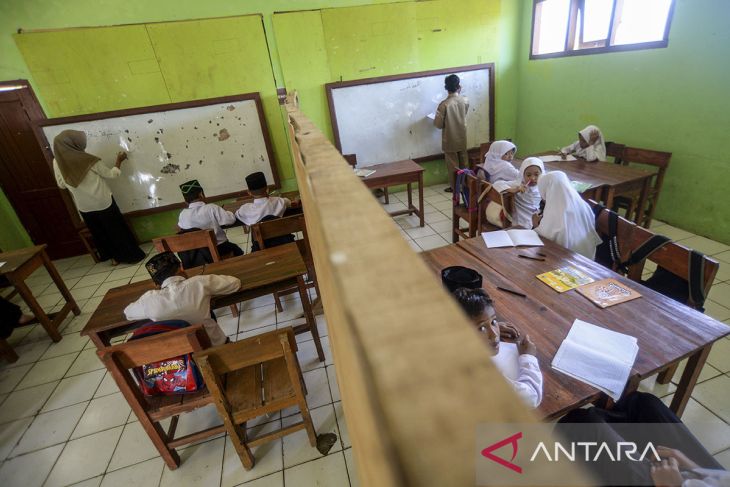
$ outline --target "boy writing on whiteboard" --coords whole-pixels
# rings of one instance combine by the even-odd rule
[[[453,73],[445,78],[445,88],[449,93],[446,99],[439,104],[434,119],[434,124],[437,128],[442,130],[442,149],[446,162],[450,185],[445,191],[451,192],[454,185],[454,178],[456,169],[466,167],[468,162],[467,149],[467,139],[466,118],[469,107],[468,99],[460,94],[461,89],[460,78]]]
[[[179,186],[187,204],[188,208],[181,211],[179,216],[178,227],[183,230],[197,229],[206,230],[213,230],[216,236],[218,251],[221,256],[238,256],[243,255],[242,249],[228,240],[222,226],[235,224],[236,219],[234,214],[217,205],[205,202],[203,189],[198,180],[191,180]]]

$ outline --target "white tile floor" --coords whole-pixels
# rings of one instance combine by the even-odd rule
[[[358,485],[352,453],[323,316],[317,318],[327,357],[325,364],[318,363],[312,340],[306,335],[297,336],[300,347],[298,355],[309,390],[308,400],[317,430],[337,433],[338,441],[326,457],[310,447],[302,431],[256,448],[257,465],[250,471],[245,471],[226,436],[221,436],[181,449],[182,466],[173,472],[167,469],[98,358],[92,344],[78,334],[108,288],[147,278],[143,265],[111,267],[107,264],[94,264],[87,255],[55,262],[83,311],[80,316],[67,319],[62,326],[63,340],[54,345],[39,326],[17,329],[10,339],[21,358],[14,364],[0,364],[0,486],[129,485],[196,485],[230,487],[244,484],[249,487],[280,486],[331,486]],[[730,342],[728,338],[715,345],[683,419],[725,467],[730,466]],[[239,319],[233,318],[227,308],[219,311],[219,323],[233,340],[296,323],[302,305],[293,294],[286,299],[284,313],[276,312],[271,296],[245,302]],[[420,229],[417,218],[404,216],[394,219],[404,237],[416,251],[447,245],[450,241],[450,197],[439,185],[425,189],[426,228]],[[727,264],[722,264],[707,306],[707,313],[730,324],[730,247],[657,222],[653,228],[713,255]],[[61,309],[61,297],[45,272],[40,272],[27,281],[47,310]],[[178,431],[182,433],[220,422],[211,406],[181,418]],[[249,425],[258,434],[297,420],[293,410],[276,414]],[[649,379],[641,387],[669,400],[677,385],[657,386]],[[232,229],[228,237],[248,251],[248,238],[238,229]],[[391,205],[400,207],[406,199],[405,193],[392,194]],[[150,253],[150,243],[142,247]]]

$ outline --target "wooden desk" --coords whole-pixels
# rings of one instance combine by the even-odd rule
[[[57,270],[48,256],[46,250],[46,244],[13,251],[0,253],[0,262],[6,262],[0,269],[0,276],[5,276],[18,292],[29,307],[37,320],[27,324],[39,322],[54,342],[60,341],[63,337],[58,331],[58,327],[70,310],[76,315],[80,315],[80,310]],[[37,269],[44,266],[66,302],[63,308],[57,313],[46,314],[24,281]],[[5,352],[11,361],[17,360],[17,354],[7,347]]]
[[[423,195],[424,187],[423,178],[424,168],[412,160],[404,160],[400,161],[369,166],[365,169],[376,171],[371,175],[361,179],[368,188],[382,188],[397,185],[406,184],[407,188],[407,209],[388,213],[392,216],[416,214],[419,218],[421,227],[425,227],[424,212],[424,199]],[[413,204],[411,189],[413,183],[418,183],[418,195],[419,205],[417,209]]]
[[[320,360],[324,362],[324,356],[309,298],[303,276],[307,273],[307,269],[296,244],[292,243],[186,270],[186,274],[190,277],[202,274],[218,274],[235,276],[241,280],[241,287],[237,292],[227,295],[213,297],[210,308],[215,309],[294,287],[298,287],[307,323],[295,327],[295,333],[311,331]],[[91,338],[98,349],[108,346],[113,337],[125,334],[138,327],[144,322],[127,320],[124,315],[124,308],[147,291],[156,288],[152,280],[145,280],[112,289],[108,291],[81,333]]]
[[[530,334],[540,350],[540,360],[546,380],[545,387],[545,406],[540,408],[548,418],[595,399],[596,391],[586,392],[585,385],[562,374],[558,377],[560,383],[554,391],[549,390],[555,373],[550,366],[551,360],[576,318],[636,337],[639,345],[639,351],[627,389],[635,387],[638,382],[679,361],[689,358],[671,405],[672,410],[681,415],[689,399],[700,372],[714,342],[730,333],[726,325],[626,278],[596,263],[545,239],[545,248],[513,248],[487,249],[481,237],[463,241],[451,247],[468,254],[461,265],[473,266],[484,275],[485,281],[501,278],[506,286],[524,293],[529,298],[522,298],[499,291],[488,290],[497,303],[497,312]],[[537,279],[535,275],[567,265],[574,266],[597,280],[611,277],[638,291],[642,298],[603,309],[599,308],[574,290],[559,294]],[[536,251],[547,255],[545,262],[518,258],[519,253],[534,255]],[[520,313],[522,308],[530,309],[530,313]],[[565,390],[574,392],[574,396],[564,394]],[[476,267],[474,259],[484,265]]]
[[[547,171],[564,171],[570,179],[591,184],[591,188],[584,192],[584,196],[599,201],[603,201],[608,208],[612,207],[615,194],[637,191],[641,191],[641,199],[639,207],[642,214],[650,182],[654,172],[648,171],[633,167],[620,165],[605,161],[588,162],[581,159],[573,161],[547,162],[543,163]],[[533,155],[537,157],[545,155],[558,155],[554,150]],[[523,160],[514,160],[517,169]]]

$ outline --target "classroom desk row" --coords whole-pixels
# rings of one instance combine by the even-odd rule
[[[280,291],[297,287],[301,299],[306,321],[305,324],[294,327],[295,333],[310,331],[313,336],[319,359],[324,362],[324,355],[304,278],[307,273],[307,268],[296,243],[291,243],[186,270],[186,274],[190,277],[203,274],[218,274],[234,276],[241,280],[241,287],[237,292],[227,295],[214,297],[211,302],[211,308],[216,309]],[[151,279],[114,288],[108,291],[82,331],[80,335],[88,336],[98,349],[109,346],[114,337],[126,335],[144,323],[140,321],[128,321],[124,315],[124,308],[147,291],[156,288]]]
[[[538,407],[540,415],[549,420],[555,419],[576,408],[603,398],[602,393],[595,388],[552,369],[552,360],[576,318],[638,338],[639,351],[626,391],[634,390],[640,381],[684,359],[689,358],[671,404],[671,409],[681,417],[713,343],[730,333],[726,325],[622,276],[582,256],[544,239],[545,246],[537,248],[487,248],[482,238],[472,238],[449,246],[422,253],[423,258],[438,277],[443,268],[456,265],[472,268],[483,276],[483,286],[495,303],[495,309],[500,319],[515,324],[522,333],[529,334],[537,347],[539,361],[544,379],[543,403]],[[599,308],[575,290],[559,293],[537,279],[536,275],[566,266],[571,266],[596,279],[613,278],[638,291],[641,298],[603,309]],[[544,261],[518,258],[518,254],[534,255],[537,249],[546,256]],[[528,296],[523,297],[498,290],[497,286],[513,289]],[[485,344],[485,361],[490,358]]]

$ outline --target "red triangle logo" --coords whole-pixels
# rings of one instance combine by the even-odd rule
[[[489,446],[481,451],[481,455],[503,466],[520,474],[522,473],[522,468],[512,462],[516,456],[518,451],[518,440],[523,437],[522,431]],[[509,461],[493,454],[492,452],[499,449],[508,444],[512,444],[512,456]]]

